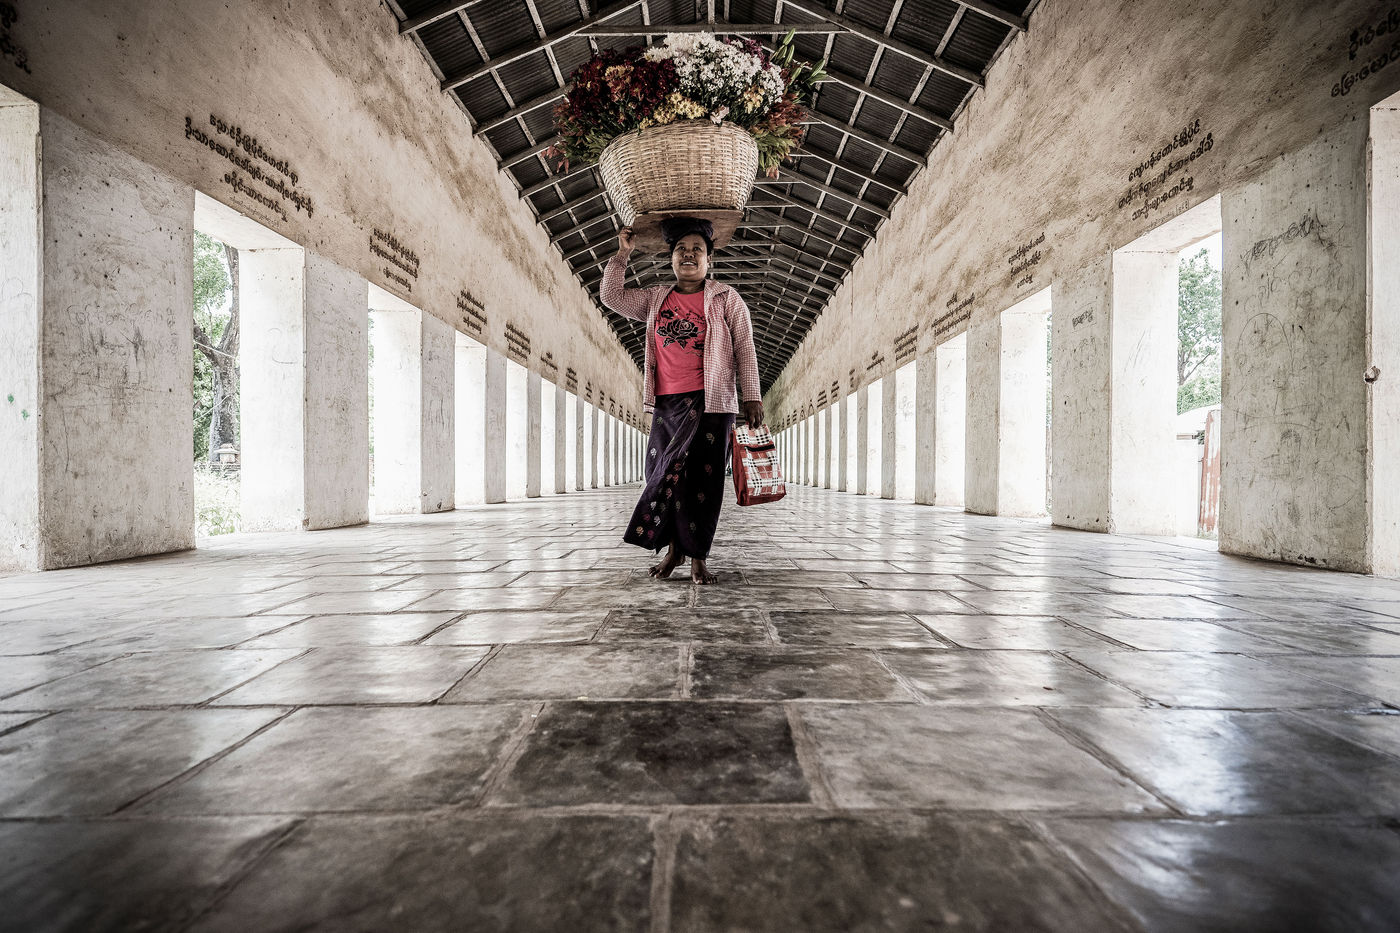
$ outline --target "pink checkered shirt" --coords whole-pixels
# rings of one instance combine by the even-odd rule
[[[704,358],[706,412],[739,414],[739,396],[736,390],[736,381],[745,401],[761,401],[757,361],[752,336],[750,313],[744,301],[732,287],[707,278],[704,288],[706,331]],[[655,317],[672,286],[629,288],[624,285],[626,261],[616,254],[606,265],[600,291],[601,300],[606,307],[626,318],[646,322],[646,338],[644,342],[644,409],[650,413],[655,408],[655,362],[653,355]]]

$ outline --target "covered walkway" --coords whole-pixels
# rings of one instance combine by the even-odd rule
[[[0,579],[0,853],[0,930],[123,929],[821,930],[958,928],[1002,930],[1360,930],[1393,928],[1400,863],[1400,582],[1232,558],[1187,542],[1099,535],[804,487],[768,509],[728,509],[714,562],[724,586],[648,580],[645,554],[617,541],[634,486],[561,497],[401,518],[326,532],[227,536],[181,554]]]

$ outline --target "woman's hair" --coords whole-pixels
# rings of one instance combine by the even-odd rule
[[[713,238],[713,224],[707,220],[685,216],[665,218],[661,223],[662,234],[669,251],[673,253],[677,243],[684,237],[691,234],[697,234],[702,237],[706,244],[707,254],[712,254],[714,249]]]

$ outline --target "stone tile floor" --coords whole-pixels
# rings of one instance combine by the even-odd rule
[[[309,534],[230,536],[184,554],[0,581],[0,930],[926,930],[1358,931],[1400,929],[1400,583],[1227,558],[1195,544],[1095,535],[802,488],[774,507],[727,509],[714,559],[724,585],[705,589],[647,578],[648,555],[618,543],[633,487]]]

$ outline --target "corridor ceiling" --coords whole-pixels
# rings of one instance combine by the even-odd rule
[[[737,287],[751,309],[763,390],[771,386],[857,259],[862,255],[941,137],[953,131],[962,109],[1010,38],[1026,28],[1026,18],[1039,0],[686,0],[388,0],[400,19],[400,32],[416,41],[449,95],[462,107],[473,133],[492,149],[579,280],[597,300],[603,264],[616,250],[617,216],[594,165],[559,173],[542,153],[555,142],[551,114],[572,72],[599,49],[655,44],[668,32],[704,30],[749,36],[770,46],[795,26],[798,59],[828,59],[828,75],[812,102],[807,136],[795,162],[786,164],[777,180],[761,176],[735,239],[714,257],[714,277]],[[620,340],[640,367],[645,327],[601,308]],[[632,261],[629,284],[647,285],[670,281],[669,263],[649,257]]]

